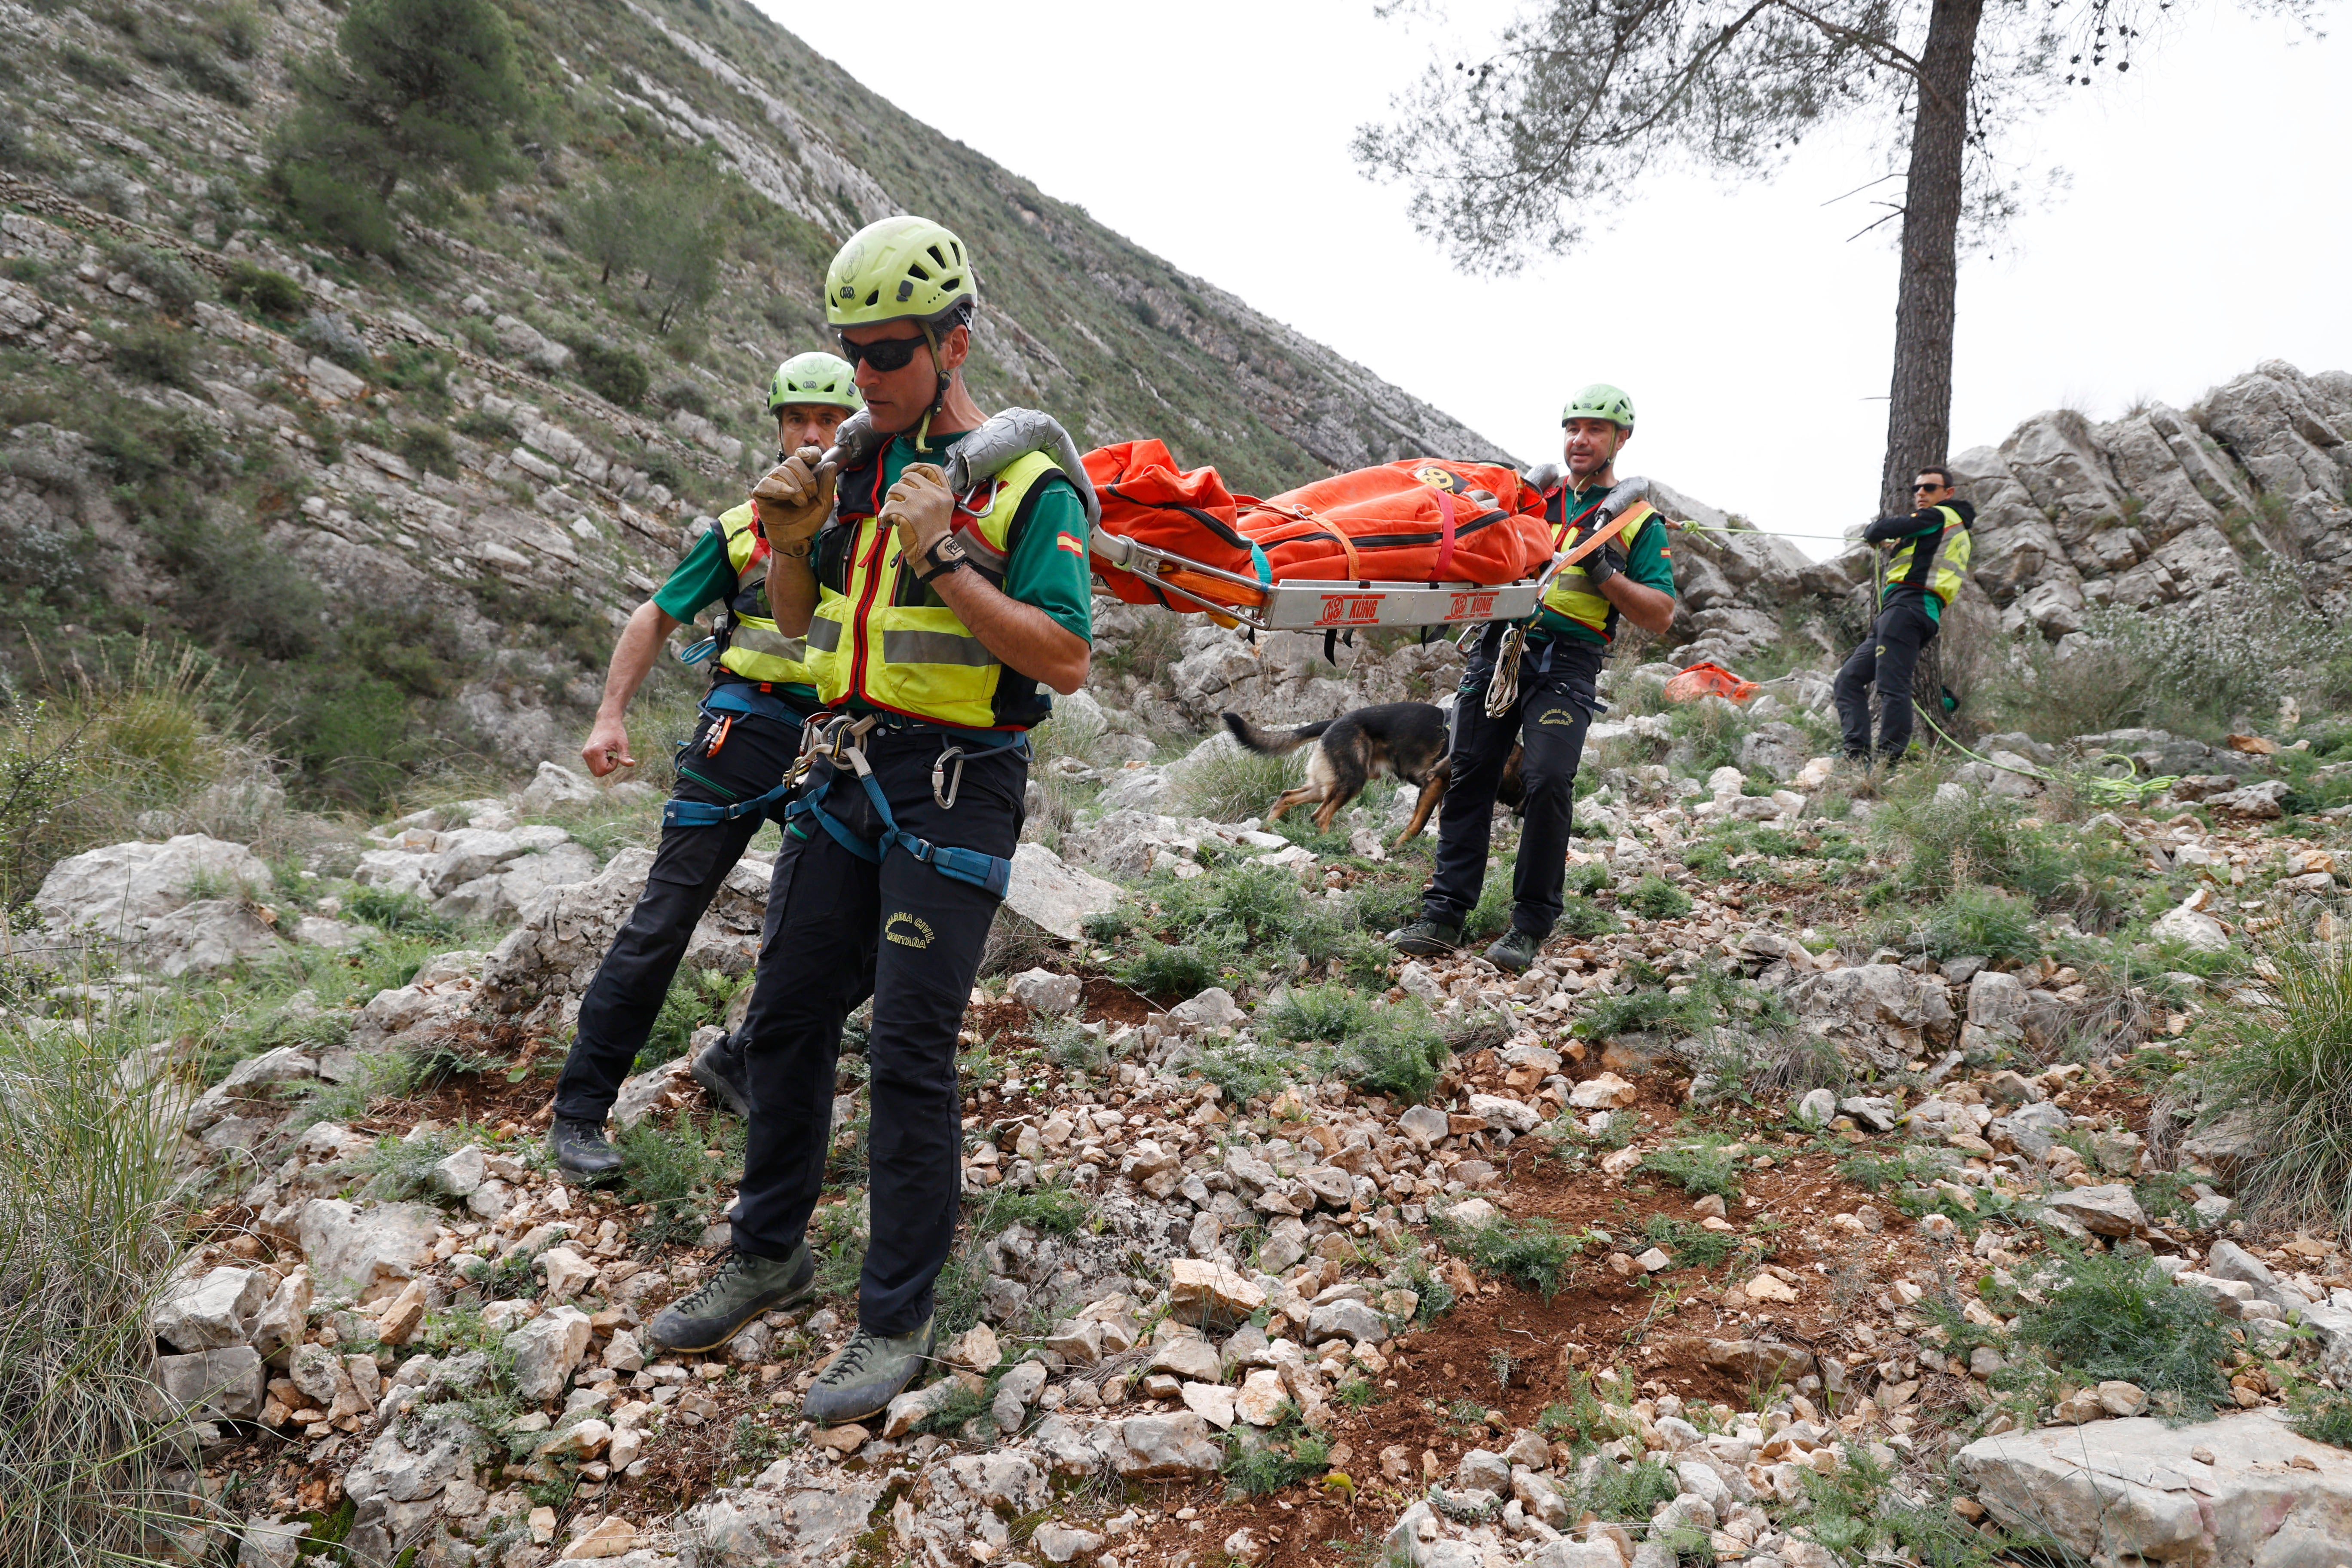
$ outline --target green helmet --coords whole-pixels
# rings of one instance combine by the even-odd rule
[[[1563,426],[1577,418],[1594,418],[1613,422],[1629,433],[1634,428],[1635,417],[1633,404],[1629,395],[1621,389],[1608,384],[1592,384],[1576,394],[1564,407],[1561,421]]]
[[[976,283],[963,243],[945,226],[927,218],[902,215],[872,223],[851,237],[831,261],[826,279],[827,321],[836,330],[914,319],[933,330],[950,326],[976,304]]]
[[[835,406],[855,412],[865,405],[855,384],[853,368],[840,357],[823,352],[808,352],[793,357],[779,365],[770,384],[767,405],[772,417],[788,405],[817,405]]]

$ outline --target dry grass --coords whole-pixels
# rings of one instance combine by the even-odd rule
[[[117,1076],[121,1046],[149,1037],[133,1024],[87,1039],[62,1028],[37,1039],[12,1027],[0,1035],[0,1562],[41,1568],[139,1563],[172,1557],[201,1538],[189,1428],[171,1421],[156,1385],[148,1309],[180,1248],[172,1157],[177,1129],[145,1094],[126,1089]]]

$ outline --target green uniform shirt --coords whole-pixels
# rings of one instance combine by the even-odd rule
[[[737,591],[738,579],[718,529],[706,529],[653,597],[653,601],[662,612],[679,623],[692,622],[702,611],[713,604],[731,599]]]
[[[1671,595],[1675,589],[1663,511],[1645,521],[1628,552],[1624,572],[1634,583]],[[1531,634],[1531,641],[1549,636],[1606,647],[1609,640],[1587,626],[1547,606],[1540,610]],[[1605,500],[1612,487],[1596,483],[1582,492],[1562,486],[1562,514],[1570,526]],[[1612,628],[1617,615],[1612,610]]]
[[[740,585],[719,528],[706,529],[653,597],[653,602],[664,614],[681,624],[692,622],[709,605],[732,601]],[[814,707],[817,695],[814,685],[786,682],[773,689]],[[713,680],[742,679],[724,670],[714,661],[709,665]]]
[[[1067,480],[1056,476],[1040,485],[1029,514],[1012,541],[1003,588],[1007,596],[1039,608],[1062,626],[1091,644],[1091,570],[1087,561],[1088,530],[1084,504]],[[930,453],[917,454],[911,436],[902,435],[895,437],[882,458],[882,488],[886,493],[912,461],[939,462],[961,437],[935,437]]]

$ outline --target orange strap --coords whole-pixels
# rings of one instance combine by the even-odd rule
[[[1621,514],[1601,529],[1593,533],[1567,555],[1563,567],[1574,564],[1615,537],[1633,521],[1653,510],[1645,501]],[[1563,540],[1570,525],[1563,523],[1560,527]]]
[[[1453,563],[1456,543],[1455,498],[1449,490],[1435,489],[1441,521],[1441,536],[1438,550],[1430,574],[1433,582],[1444,582],[1447,570]]]

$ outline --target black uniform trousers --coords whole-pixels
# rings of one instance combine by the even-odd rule
[[[960,1198],[961,1131],[956,1053],[964,1012],[999,900],[983,889],[950,878],[893,847],[877,866],[851,852],[804,814],[787,832],[800,837],[795,870],[762,950],[751,1008],[737,1036],[755,1106],[733,1226],[734,1246],[755,1256],[782,1259],[801,1242],[821,1191],[828,1152],[841,1030],[847,1015],[870,990],[875,1001],[868,1043],[870,1233],[859,1286],[859,1323],[866,1331],[893,1337],[917,1331],[933,1312],[933,1283],[952,1248]],[[953,808],[940,809],[933,794],[931,767],[947,743],[935,730],[873,732],[865,750],[899,827],[926,841],[1011,858],[1020,837],[1028,766],[1026,743],[967,757]],[[854,773],[832,773],[824,806],[857,837],[871,843],[883,826]]]
[[[1899,758],[1908,747],[1914,722],[1913,679],[1920,649],[1938,633],[1939,622],[1927,612],[1921,589],[1898,589],[1883,605],[1870,637],[1853,649],[1838,672],[1833,689],[1845,752],[1852,757],[1867,754],[1871,747],[1869,697],[1874,685],[1881,700],[1877,750],[1886,758]]]
[[[554,1116],[602,1125],[656,1019],[694,931],[729,874],[770,816],[756,814],[710,826],[665,827],[643,894],[614,938],[581,1002],[575,1037],[556,1088]],[[706,712],[692,740],[678,757],[674,799],[730,805],[765,794],[782,780],[799,751],[801,727],[757,716],[735,716],[716,757],[707,754],[719,722]],[[786,882],[793,843],[787,835],[773,879]],[[772,931],[778,908],[772,892],[767,925]]]
[[[1540,940],[1549,934],[1562,910],[1566,852],[1570,836],[1574,783],[1586,731],[1598,707],[1597,681],[1607,650],[1580,641],[1554,640],[1523,654],[1517,699],[1501,718],[1488,717],[1485,706],[1504,628],[1491,625],[1465,666],[1453,716],[1450,778],[1441,808],[1434,876],[1423,896],[1425,919],[1459,924],[1478,902],[1485,879],[1496,796],[1513,744],[1523,742],[1524,820],[1514,875],[1512,927]]]

